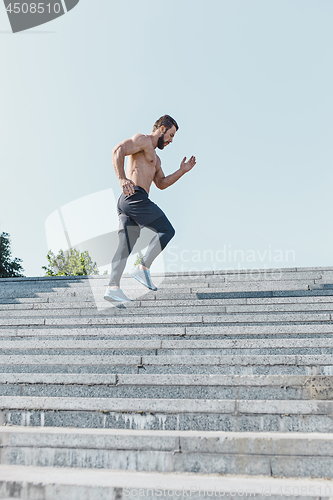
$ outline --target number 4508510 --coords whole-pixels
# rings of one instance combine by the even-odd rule
[[[61,7],[60,3],[56,3],[52,5],[43,3],[22,3],[24,4],[16,3],[10,3],[6,9],[10,13],[32,13],[30,14],[38,13],[42,13],[46,12],[49,13],[53,12],[57,14],[61,12]]]

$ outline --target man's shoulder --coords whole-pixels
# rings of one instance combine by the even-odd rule
[[[151,136],[142,134],[135,134],[130,138],[123,141],[116,146],[113,150],[114,152],[121,148],[125,155],[125,156],[129,155],[133,155],[143,151],[151,151],[153,145]]]
[[[133,142],[137,144],[141,144],[142,146],[149,147],[152,145],[152,140],[150,136],[148,135],[138,133],[134,135],[131,138]]]

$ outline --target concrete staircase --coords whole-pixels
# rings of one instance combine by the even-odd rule
[[[136,300],[116,307],[102,299],[108,277],[24,278],[0,280],[0,438],[1,442],[0,497],[33,500],[94,500],[170,496],[220,496],[266,498],[333,499],[333,268],[292,268],[279,270],[232,271],[153,275],[159,291],[149,291],[125,274],[121,285],[125,293]]]

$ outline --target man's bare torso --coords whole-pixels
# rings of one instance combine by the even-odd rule
[[[151,146],[143,150],[131,155],[129,155],[128,159],[126,176],[136,184],[134,185],[141,186],[149,194],[150,187],[153,181],[155,174],[160,163],[160,159],[156,153],[151,141]]]

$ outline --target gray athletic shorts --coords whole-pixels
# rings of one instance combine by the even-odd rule
[[[150,223],[162,216],[165,216],[164,212],[154,203],[149,199],[148,194],[142,186],[135,186],[134,189],[135,190],[134,194],[128,196],[122,193],[118,199],[117,208],[119,220],[119,230],[124,229],[126,221],[130,218],[132,224],[135,223],[141,228],[149,226]]]

